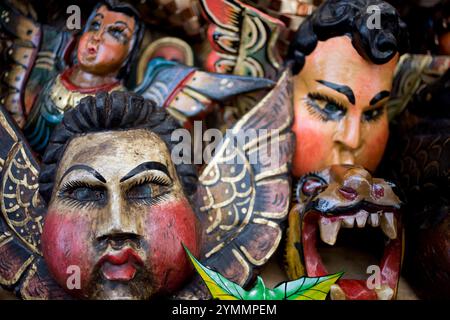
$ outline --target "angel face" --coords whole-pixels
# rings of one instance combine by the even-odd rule
[[[295,176],[299,177],[306,173],[320,170],[334,164],[354,164],[361,165],[369,170],[373,171],[379,163],[383,154],[388,137],[388,119],[385,105],[391,89],[394,70],[398,59],[397,56],[383,65],[376,65],[364,59],[354,48],[349,37],[342,36],[331,38],[319,43],[314,51],[306,57],[305,65],[299,75],[294,78],[294,97],[295,119],[293,129],[297,138],[297,144],[293,164],[293,172]]]
[[[111,11],[104,5],[97,10],[95,15],[89,22],[87,29],[81,37],[78,46],[77,56],[81,69],[85,71],[93,74],[105,76],[118,71],[126,60],[133,47],[134,38],[134,33],[136,26],[136,22],[134,18],[120,12]]]
[[[143,129],[125,131],[113,131],[88,134],[74,138],[69,144],[60,162],[42,236],[42,250],[51,272],[61,286],[67,289],[68,271],[69,266],[79,267],[81,288],[68,291],[78,297],[92,299],[146,299],[155,295],[174,291],[189,275],[191,268],[181,244],[185,244],[196,255],[199,249],[197,222],[196,217],[181,185],[166,145],[156,134]]]
[[[156,58],[162,58],[170,61],[174,61],[183,64],[187,64],[188,58],[186,53],[179,48],[175,46],[172,46],[168,44],[164,45],[162,45],[155,49],[154,53],[152,54],[151,59]]]

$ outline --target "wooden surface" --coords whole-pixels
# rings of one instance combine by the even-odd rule
[[[16,299],[14,295],[0,288],[0,300],[16,300]]]

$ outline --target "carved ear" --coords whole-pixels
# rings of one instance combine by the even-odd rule
[[[69,298],[50,276],[40,250],[40,242],[44,217],[47,209],[45,203],[39,194],[38,183],[39,166],[24,138],[14,122],[0,104],[0,232],[0,284],[10,290],[14,290],[17,295],[25,299],[46,299]]]
[[[291,194],[291,186],[289,169],[294,148],[294,136],[291,130],[293,115],[290,72],[286,71],[282,75],[276,86],[267,96],[228,131],[222,144],[211,161],[204,169],[199,179],[200,183],[197,202],[200,209],[199,217],[204,229],[204,244],[201,260],[204,265],[217,271],[227,278],[243,287],[249,283],[255,274],[256,269],[266,263],[278,247],[282,236],[282,226],[287,217]],[[252,130],[258,134],[254,138],[243,144],[235,144],[236,139]]]

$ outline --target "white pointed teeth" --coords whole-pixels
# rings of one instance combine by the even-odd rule
[[[346,296],[344,292],[340,286],[336,284],[333,284],[331,287],[330,292],[330,296],[331,300],[346,300]]]
[[[376,295],[377,293],[378,300],[390,300],[392,299],[394,294],[394,290],[388,286],[386,285],[382,285],[380,289],[375,289]]]
[[[330,245],[334,245],[336,241],[337,237],[341,224],[340,220],[336,219],[334,221],[331,219],[324,217],[322,217],[319,222],[320,235],[323,242],[324,242]]]
[[[379,225],[379,214],[377,213],[374,213],[370,214],[369,224],[370,223],[372,227],[378,227]]]
[[[356,214],[350,215],[334,216],[333,218],[325,217],[321,217],[319,221],[320,236],[322,241],[330,245],[335,245],[340,228],[363,228],[369,225],[373,227],[381,227],[382,231],[389,239],[397,239],[397,221],[393,212],[384,212],[380,211],[375,213],[370,213],[364,210],[360,210]]]
[[[354,224],[355,218],[354,216],[345,216],[341,221],[343,229],[344,228],[353,228]]]
[[[365,227],[367,219],[369,215],[369,213],[368,212],[364,210],[360,210],[356,215],[356,220],[358,228],[362,228]]]
[[[391,212],[385,212],[381,215],[380,219],[380,223],[382,231],[391,239],[396,239],[397,237],[397,221],[393,213]]]

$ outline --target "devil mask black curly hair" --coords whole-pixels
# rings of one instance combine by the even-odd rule
[[[401,54],[406,52],[409,44],[406,24],[400,18],[395,8],[386,2],[379,0],[327,0],[315,12],[304,21],[296,32],[294,39],[289,48],[287,61],[291,63],[293,74],[299,73],[305,64],[305,57],[313,52],[319,41],[325,41],[331,38],[345,35],[351,38],[352,44],[361,56],[375,64],[383,64],[391,60],[397,53]],[[381,28],[372,28],[370,19],[375,14],[379,13]]]

